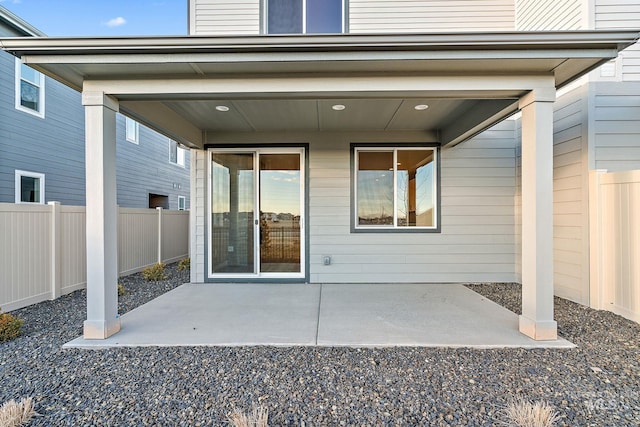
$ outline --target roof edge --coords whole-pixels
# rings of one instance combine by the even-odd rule
[[[0,19],[4,20],[8,24],[12,27],[20,32],[24,33],[24,36],[39,37],[46,37],[46,34],[41,31],[18,16],[13,13],[3,6],[0,5]]]

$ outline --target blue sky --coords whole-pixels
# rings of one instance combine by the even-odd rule
[[[105,36],[138,35],[187,35],[187,0],[0,0],[0,4],[29,23],[50,36]]]

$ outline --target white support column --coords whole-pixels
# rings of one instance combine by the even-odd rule
[[[85,91],[82,98],[85,107],[86,193],[87,263],[87,319],[84,323],[84,339],[104,339],[120,331],[120,321],[118,313],[117,281],[118,276],[116,180],[116,114],[119,102],[101,92]]]
[[[520,105],[522,112],[522,312],[519,323],[520,332],[536,340],[557,340],[557,324],[554,320],[553,227],[553,103],[555,99],[555,88],[544,88],[535,90],[521,98]]]

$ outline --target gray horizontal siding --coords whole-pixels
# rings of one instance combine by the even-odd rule
[[[599,30],[618,29],[636,29],[640,28],[640,3],[636,0],[595,0],[595,29]],[[640,44],[636,44],[628,48],[620,54],[621,68],[621,80],[626,81],[640,81]]]
[[[589,302],[588,252],[588,210],[586,164],[586,101],[588,86],[581,86],[560,97],[554,106],[554,260],[554,290],[556,295],[585,304]]]
[[[398,1],[380,0],[350,0],[348,9],[349,13],[349,33],[379,33],[392,32],[396,33],[419,32],[459,31],[481,31],[514,30],[514,5],[512,0],[402,0]]]
[[[13,56],[0,52],[0,202],[12,204],[15,200],[15,169],[45,174],[45,202],[58,201],[65,205],[85,205],[85,188],[84,111],[79,93],[49,78],[45,78],[45,118],[15,109],[15,61]],[[117,116],[117,167],[118,203],[123,207],[148,207],[148,193],[168,195],[171,209],[178,209],[178,196],[185,196],[189,207],[189,159],[187,155],[185,168],[169,163],[169,140],[145,127],[140,127],[140,142],[138,146],[125,141],[123,116]],[[182,188],[175,190],[172,183],[179,183]]]
[[[611,172],[618,171],[640,169],[640,82],[593,82],[594,90],[593,123],[595,169],[606,169]]]

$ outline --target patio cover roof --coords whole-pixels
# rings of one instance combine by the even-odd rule
[[[2,48],[22,58],[24,62],[74,89],[103,92],[118,99],[120,111],[188,146],[203,147],[206,133],[299,130],[407,130],[427,132],[443,145],[460,143],[518,110],[518,99],[537,86],[561,87],[617,55],[621,50],[638,41],[638,31],[620,31],[457,33],[390,35],[354,35],[211,37],[197,36],[114,38],[13,38],[0,40]],[[483,84],[483,77],[505,81],[502,88]],[[336,102],[347,106],[344,114],[336,114],[329,108]],[[219,104],[229,105],[230,111],[222,115],[214,109]],[[413,109],[416,104],[429,104],[428,114]]]
[[[552,79],[551,85],[559,88],[616,56],[619,51],[638,41],[638,31],[580,31],[576,32],[440,33],[436,34],[374,35],[203,37],[199,36],[115,38],[17,38],[0,40],[2,48],[22,58],[24,62],[74,89],[103,92],[119,100],[120,111],[190,147],[204,147],[204,132],[216,133],[295,130],[353,130],[366,131],[405,130],[429,132],[442,144],[458,144],[518,110],[518,99],[536,86],[547,86],[534,78]],[[338,102],[347,106],[345,113],[336,115],[330,107]],[[428,114],[414,109],[417,104],[429,104]],[[214,108],[222,103],[231,110],[223,115]],[[496,79],[506,82],[500,88],[495,85]]]

